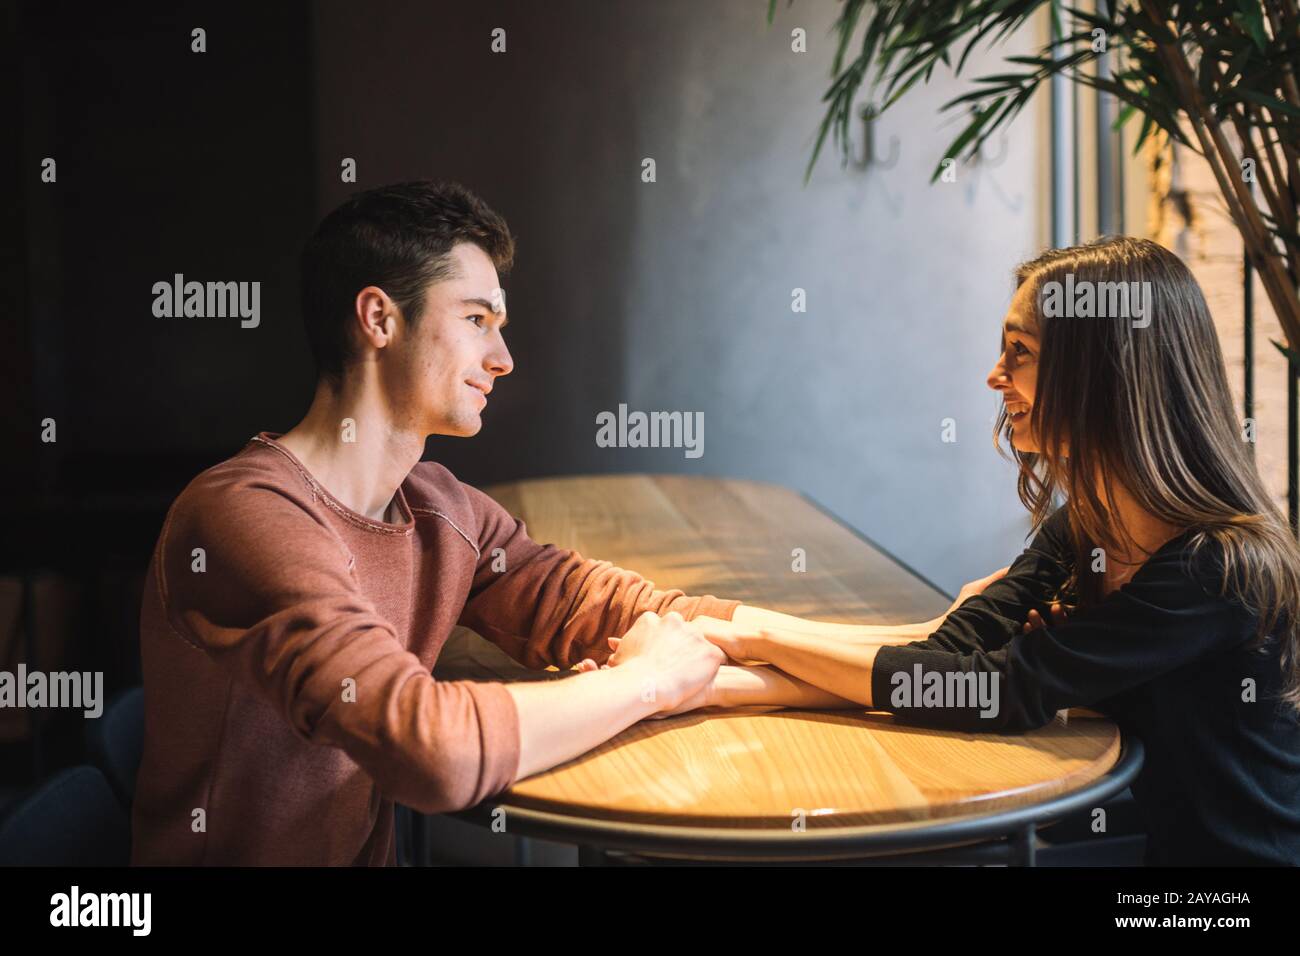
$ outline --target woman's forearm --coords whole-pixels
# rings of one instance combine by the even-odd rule
[[[739,627],[761,630],[781,630],[818,638],[826,638],[853,643],[906,643],[928,637],[941,625],[946,614],[924,622],[877,625],[842,624],[810,620],[750,605],[741,605],[734,611],[731,621]]]
[[[872,669],[880,644],[859,644],[826,640],[784,631],[780,632],[766,632],[760,637],[746,642],[745,656],[769,663],[787,674],[824,692],[865,707],[873,707],[871,687]]]
[[[749,605],[742,605],[736,608],[730,622],[739,629],[758,633],[764,631],[783,633],[795,638],[802,636],[824,641],[831,641],[866,646],[907,643],[927,638],[940,628],[949,615],[971,597],[982,593],[989,585],[1005,576],[1009,570],[1009,565],[963,586],[950,606],[933,618],[921,622],[878,625],[838,624],[809,620]]]
[[[770,666],[752,666],[722,665],[715,676],[709,702],[713,706],[736,707],[761,705],[811,709],[833,709],[860,708],[859,703],[837,696]]]

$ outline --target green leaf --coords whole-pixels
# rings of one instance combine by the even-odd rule
[[[1232,20],[1241,26],[1254,42],[1261,52],[1266,52],[1268,40],[1264,28],[1262,6],[1259,2],[1250,2],[1250,0],[1237,0],[1238,11],[1232,15]]]
[[[975,152],[988,137],[1012,122],[1043,82],[1054,75],[1113,96],[1120,102],[1114,129],[1141,115],[1142,125],[1133,148],[1138,152],[1157,130],[1199,154],[1198,143],[1189,139],[1180,122],[1188,112],[1205,107],[1221,122],[1251,104],[1251,115],[1243,118],[1269,139],[1300,150],[1300,109],[1281,97],[1285,67],[1300,61],[1300,37],[1289,30],[1270,38],[1259,0],[1213,0],[1144,5],[1136,0],[1112,0],[1099,8],[1083,0],[957,0],[951,4],[929,0],[841,0],[831,31],[835,48],[830,85],[821,99],[825,109],[805,177],[806,182],[828,139],[839,147],[842,164],[848,161],[852,147],[850,131],[865,86],[883,114],[919,83],[928,83],[941,64],[959,76],[976,46],[993,48],[1014,31],[1038,30],[1034,17],[1045,5],[1053,33],[1034,47],[1001,57],[1004,68],[979,77],[942,106],[942,110],[976,110],[943,158]],[[1170,75],[1160,43],[1191,49],[1197,104],[1185,102],[1183,87]],[[1102,77],[1089,73],[1093,28],[1105,29],[1112,71]],[[768,0],[769,23],[775,15],[777,0]]]
[[[1241,97],[1249,101],[1268,108],[1276,113],[1282,113],[1295,118],[1300,118],[1300,109],[1275,97],[1249,90],[1242,90]]]
[[[1149,114],[1144,114],[1144,120],[1137,139],[1134,146],[1133,153],[1136,156],[1140,151],[1142,146],[1155,128],[1155,122]]]

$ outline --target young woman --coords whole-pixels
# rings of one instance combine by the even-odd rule
[[[1042,727],[1062,708],[1085,706],[1110,716],[1146,745],[1146,764],[1132,788],[1149,832],[1148,864],[1300,864],[1300,549],[1263,485],[1232,404],[1215,329],[1199,286],[1179,258],[1152,242],[1120,237],[1044,254],[1016,270],[1017,289],[1001,330],[1001,353],[987,381],[1004,403],[994,431],[1009,439],[1019,466],[1018,495],[1032,514],[1037,536],[1004,575],[954,609],[925,640],[914,640],[916,625],[856,630],[839,639],[746,620],[710,625],[705,633],[737,662],[767,662],[772,668],[722,668],[706,703],[773,703],[825,706],[863,705],[894,712],[901,721],[972,731],[1020,732]],[[935,672],[945,688],[995,685],[996,693],[976,702],[941,693],[926,696],[910,685]],[[1073,607],[1068,616],[1048,612],[1056,602]]]

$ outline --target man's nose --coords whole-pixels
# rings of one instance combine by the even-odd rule
[[[513,359],[503,341],[490,353],[485,363],[485,367],[492,375],[497,376],[509,374],[513,368]]]

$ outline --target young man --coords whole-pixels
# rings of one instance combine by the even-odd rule
[[[200,474],[181,494],[167,515],[146,579],[141,639],[146,715],[145,745],[133,812],[135,864],[393,864],[395,800],[428,814],[468,808],[520,779],[580,755],[643,718],[710,703],[758,701],[812,705],[844,702],[777,674],[732,673],[732,697],[717,679],[724,654],[685,621],[704,616],[721,627],[739,603],[656,588],[633,572],[532,541],[519,521],[436,463],[420,461],[427,435],[476,435],[494,382],[514,367],[502,335],[507,319],[498,276],[513,260],[513,241],[502,219],[463,187],[416,182],[358,193],[323,220],[302,257],[304,317],[320,380],[307,416],[286,434],[259,433],[237,455]],[[580,666],[584,673],[561,681],[514,684],[435,681],[430,674],[450,631],[465,624],[531,668]],[[745,607],[737,620],[750,625],[798,620]],[[619,634],[618,667],[598,669]]]

